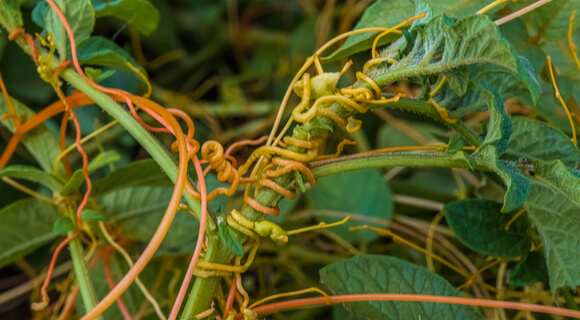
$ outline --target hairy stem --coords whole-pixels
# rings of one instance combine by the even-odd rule
[[[75,71],[68,69],[60,73],[63,79],[95,101],[100,107],[108,113],[122,125],[139,143],[151,156],[168,176],[171,180],[175,182],[177,178],[178,169],[175,161],[150,133],[144,129],[137,121],[118,104],[109,97],[109,96],[85,82]],[[201,203],[188,193],[184,192],[183,195],[189,207],[199,215],[201,212]],[[216,228],[212,220],[208,220],[209,227],[208,231],[212,231]]]
[[[416,153],[400,152],[392,152],[394,153],[357,154],[355,155],[332,159],[315,163],[312,167],[312,172],[315,177],[319,178],[339,173],[370,168],[379,168],[396,166],[413,167],[437,167],[460,168],[470,168],[470,164],[462,152],[452,154],[441,152]],[[477,170],[485,170],[485,168],[476,165]]]

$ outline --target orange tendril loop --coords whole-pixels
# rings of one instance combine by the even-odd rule
[[[278,207],[273,207],[275,208],[265,206],[261,204],[256,200],[248,196],[244,196],[244,202],[256,210],[256,211],[261,212],[267,215],[275,216],[279,216],[280,211]]]
[[[218,175],[217,176],[218,180],[222,182],[227,181],[232,184],[229,189],[223,188],[218,188],[212,191],[208,196],[208,202],[220,194],[225,194],[228,196],[233,196],[240,182],[240,176],[237,170],[233,168],[231,163],[225,159],[223,147],[216,141],[208,141],[203,144],[201,151],[202,158],[210,164],[210,167],[217,171]]]
[[[354,145],[358,144],[354,141],[350,141],[352,140],[345,139],[338,144],[336,153],[329,155],[321,155],[316,157],[315,159],[316,161],[329,159],[334,158],[340,156],[341,152],[343,151],[344,147],[345,144]]]
[[[310,149],[306,154],[293,152],[288,150],[277,147],[269,146],[262,146],[254,151],[250,156],[245,164],[241,166],[238,170],[239,174],[242,175],[246,173],[252,164],[258,157],[263,156],[269,158],[273,154],[278,154],[285,157],[298,161],[303,162],[308,162],[315,158],[318,152],[318,149]]]
[[[285,188],[281,186],[275,182],[271,180],[265,179],[263,179],[258,182],[258,185],[266,187],[272,189],[286,198],[292,200],[296,199],[296,193]]]
[[[274,165],[281,166],[281,168],[276,170],[268,170],[264,169],[264,174],[268,177],[277,177],[290,172],[296,170],[300,172],[305,175],[308,181],[312,186],[316,186],[316,180],[314,176],[310,170],[302,163],[295,161],[279,158],[277,157],[272,159],[272,164]]]
[[[348,124],[346,127],[346,131],[349,133],[353,133],[359,130],[362,126],[362,120],[358,120],[354,118],[351,115],[348,120],[349,122],[353,122],[355,125],[354,127],[350,127]]]

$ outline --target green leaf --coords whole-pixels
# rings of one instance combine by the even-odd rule
[[[45,24],[44,17],[49,7],[48,2],[44,1],[38,1],[33,10],[31,15],[32,19],[36,24],[42,28],[45,28]]]
[[[396,58],[397,62],[387,67],[383,65],[371,69],[368,73],[378,85],[386,85],[398,80],[421,77],[438,74],[446,76],[447,82],[444,86],[445,90],[451,90],[455,97],[466,97],[470,100],[482,100],[482,96],[475,95],[480,89],[473,84],[500,87],[506,82],[513,82],[517,84],[509,87],[525,88],[531,93],[535,102],[539,96],[540,88],[527,61],[518,55],[507,40],[502,36],[497,27],[486,15],[473,15],[459,20],[453,20],[443,16],[438,16],[426,24],[423,29],[417,30],[413,45],[408,54],[402,58],[397,57],[402,47],[408,45],[404,42],[396,41],[379,56],[385,58]],[[487,82],[479,81],[484,78],[482,74],[487,70],[501,71],[502,77],[493,77],[504,80],[497,85],[492,81]],[[448,107],[460,115],[462,109],[475,103],[472,101],[464,101],[458,105],[448,103],[443,98],[441,106]],[[444,98],[450,94],[443,94]],[[501,95],[505,94],[498,89]]]
[[[116,44],[110,40],[101,36],[93,36],[78,45],[77,50],[77,55],[81,64],[86,65],[95,65],[108,67],[124,71],[130,74],[134,74],[134,71],[127,64],[128,62],[141,71],[145,75],[147,74],[145,70],[138,65],[130,55]]]
[[[223,244],[233,253],[237,256],[241,257],[245,254],[242,246],[237,235],[234,230],[231,229],[225,221],[220,221],[218,225],[219,233],[221,239]]]
[[[500,213],[501,204],[482,199],[467,199],[447,203],[443,208],[447,222],[457,237],[464,245],[477,252],[486,255],[506,258],[522,256],[529,252],[532,243],[530,239],[526,234],[528,224],[526,219],[517,219],[510,225],[509,230],[504,230],[512,215]]]
[[[49,188],[54,191],[59,192],[64,184],[51,174],[40,170],[36,168],[27,166],[19,165],[12,165],[0,170],[0,178],[3,177],[23,179],[39,183]]]
[[[488,146],[494,146],[499,157],[504,153],[508,146],[510,137],[512,132],[512,123],[510,118],[505,111],[502,99],[501,97],[494,88],[486,85],[480,85],[482,93],[487,99],[490,113],[490,117],[485,138],[480,147],[482,149]]]
[[[521,17],[532,30],[538,30],[542,37],[540,38],[545,42],[552,42],[565,39],[566,38],[569,26],[569,20],[573,10],[578,10],[580,7],[580,0],[560,0],[547,3],[523,16]],[[575,23],[575,29],[577,29],[579,25]],[[520,6],[525,4],[523,2]],[[530,3],[525,3],[526,5]]]
[[[48,128],[45,124],[39,124],[33,129],[26,133],[20,140],[32,155],[38,162],[40,166],[45,172],[53,172],[53,164],[60,154],[60,147],[57,139],[53,133]],[[19,116],[23,123],[32,118],[35,114],[32,110],[14,98],[11,98],[13,104],[16,112]],[[0,123],[11,132],[16,131],[12,119],[8,119],[6,120],[0,120]],[[0,96],[0,114],[10,113],[3,96]],[[62,165],[59,165],[59,170],[62,170]]]
[[[365,12],[353,30],[372,27],[379,27],[390,28],[420,13],[427,13],[425,18],[416,20],[412,25],[414,28],[429,21],[430,19],[429,13],[432,9],[431,15],[438,15],[444,13],[458,17],[474,13],[492,0],[479,1],[475,2],[471,0],[461,0],[452,2],[447,0],[416,1],[408,0],[379,0],[367,8]],[[330,55],[324,58],[324,60],[337,60],[371,48],[374,39],[378,34],[378,32],[370,32],[350,36],[342,46]],[[379,45],[383,45],[397,39],[399,36],[395,34],[391,34],[384,37],[379,41]]]
[[[116,70],[112,69],[106,70],[104,73],[101,69],[97,69],[89,67],[85,67],[84,69],[85,73],[90,79],[96,83],[98,83],[114,75],[116,71]]]
[[[560,160],[548,161],[534,161],[534,176],[531,180],[531,189],[529,197],[524,206],[530,220],[535,226],[542,240],[548,270],[550,286],[553,294],[558,288],[568,286],[573,287],[580,286],[580,174],[577,170],[568,168]]]
[[[116,225],[123,236],[133,240],[148,243],[157,229],[171,198],[173,187],[135,187],[122,189],[108,194],[101,198],[101,202],[110,221]],[[192,253],[194,249],[199,225],[198,221],[188,213],[178,211],[164,240],[156,254],[160,255]]]
[[[298,185],[300,189],[303,193],[306,192],[306,189],[304,181],[302,176],[300,172],[298,171],[294,171],[295,180]]]
[[[504,203],[501,212],[506,213],[516,210],[521,207],[528,196],[530,192],[530,182],[511,161],[499,160],[497,152],[494,146],[488,145],[487,147],[481,148],[478,151],[476,158],[479,162],[478,163],[497,174],[503,181],[507,189],[504,196]]]
[[[92,0],[96,13],[97,18],[108,16],[112,16],[126,21],[131,25],[138,29],[142,34],[149,35],[157,29],[160,19],[160,15],[158,11],[152,3],[146,0],[118,0],[112,1]]]
[[[448,147],[446,151],[446,152],[451,153],[455,153],[461,151],[466,143],[465,139],[460,135],[458,134],[451,137],[448,143]]]
[[[93,187],[92,195],[96,197],[124,188],[144,186],[169,186],[173,185],[171,181],[158,165],[153,159],[147,159],[135,161],[128,165],[120,168],[112,172],[104,178],[94,182]]]
[[[361,171],[349,172],[326,177],[319,180],[316,188],[312,188],[307,195],[312,208],[316,210],[324,210],[340,212],[347,214],[357,214],[369,217],[375,217],[387,220],[391,218],[394,208],[391,192],[381,175],[377,170],[363,170]],[[347,228],[361,224],[358,222],[350,221],[345,224],[333,228],[332,231],[339,234],[344,238],[352,242],[359,240],[370,241],[378,237],[377,233],[369,230],[354,231],[349,231]],[[330,218],[317,216],[317,220],[322,221],[327,223],[336,222],[338,218]]]
[[[367,8],[365,12],[353,30],[374,27],[381,27],[388,28],[393,27],[413,16],[415,6],[411,0],[405,0],[393,1],[383,0],[376,2]],[[370,49],[376,36],[378,36],[379,32],[367,32],[349,36],[340,48],[330,55],[323,59],[330,61],[347,57],[355,53]],[[397,39],[401,36],[395,33],[391,33],[384,36],[379,40],[378,44],[380,47]]]
[[[10,31],[10,32],[17,29],[23,25],[22,15],[19,7],[20,5],[18,0],[4,0],[0,2],[0,24],[4,26],[6,30]]]
[[[107,220],[105,216],[99,212],[89,209],[84,209],[81,213],[81,218],[83,222],[106,221]]]
[[[75,230],[75,226],[73,222],[69,217],[65,216],[61,216],[54,222],[53,229],[53,233],[56,235],[64,235],[68,233],[69,231],[73,231]]]
[[[121,156],[114,150],[110,150],[99,154],[88,164],[87,170],[89,175],[98,169],[102,167],[112,163],[120,160]],[[69,195],[77,191],[85,180],[82,168],[74,172],[71,178],[67,182],[64,186],[61,191],[61,195]]]
[[[26,255],[50,242],[56,238],[52,229],[54,223],[58,217],[58,208],[51,204],[32,198],[28,198],[14,202],[0,210],[0,252],[0,268]]]
[[[513,131],[506,154],[516,159],[524,157],[531,161],[536,160],[553,160],[560,159],[566,166],[575,167],[580,159],[580,151],[575,146],[569,137],[560,130],[540,121],[524,117],[512,117],[513,127]]]
[[[320,270],[321,282],[330,288],[335,295],[350,294],[383,293],[404,294],[418,294],[459,297],[459,295],[455,288],[442,277],[422,267],[394,257],[378,255],[362,255],[332,263]],[[363,301],[342,304],[346,309],[367,319],[371,320],[420,319],[425,320],[434,319],[485,319],[474,307],[452,304],[390,301]]]
[[[61,0],[54,0],[55,4],[60,8],[60,11],[64,14],[73,33],[77,46],[90,37],[95,23],[95,12],[90,0],[77,0],[73,1]],[[54,10],[51,8],[44,13],[44,20],[46,27],[46,31],[53,34],[53,39],[56,45],[61,62],[71,58],[71,49],[69,37],[63,24]]]
[[[540,252],[536,251],[532,251],[523,257],[516,265],[513,270],[509,273],[508,282],[510,285],[519,286],[528,286],[538,282],[548,282],[548,274],[545,257]]]

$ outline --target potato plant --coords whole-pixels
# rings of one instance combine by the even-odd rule
[[[580,32],[574,23],[578,0],[503,1],[383,0],[374,1],[294,1],[2,0],[0,4],[0,124],[0,190],[0,315],[2,319],[476,319],[545,319],[580,318],[577,289],[580,284],[580,155],[576,130],[580,112],[580,64],[577,46]]]

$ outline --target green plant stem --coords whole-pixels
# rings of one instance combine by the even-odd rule
[[[565,287],[560,289],[560,291],[565,299],[566,305],[569,309],[578,310],[580,310],[580,308],[576,301],[574,296],[571,291],[570,287]]]
[[[441,152],[426,152],[421,154],[405,152],[392,152],[390,153],[359,154],[355,155],[337,158],[315,163],[311,168],[312,173],[317,179],[323,177],[339,173],[370,168],[377,168],[397,166],[412,167],[437,167],[460,168],[470,168],[472,164],[467,160],[462,152],[452,154]],[[483,167],[475,165],[477,170],[487,170]]]
[[[69,242],[70,253],[77,282],[85,310],[91,310],[96,306],[98,302],[95,291],[89,276],[84,257],[85,257],[84,250],[79,237],[77,236]],[[66,208],[66,215],[73,219],[73,210]],[[73,235],[75,231],[69,231],[68,236]],[[97,318],[98,319],[103,320],[102,315]]]
[[[452,124],[445,122],[431,105],[425,102],[413,99],[401,99],[396,103],[370,105],[370,109],[382,108],[396,108],[425,115],[448,125],[459,133],[474,146],[479,146],[481,142],[478,136],[468,127],[460,121]],[[311,120],[296,127],[292,136],[301,140],[314,140],[327,134],[330,130],[321,128],[320,123],[329,127],[334,127],[335,123],[331,119],[324,117],[315,117],[316,121]],[[431,163],[431,166],[443,166],[463,168],[470,167],[467,160],[454,159],[455,166],[450,164],[451,158],[427,160],[417,160],[417,155],[411,155],[406,159],[399,159],[400,163],[397,165],[410,166]],[[197,298],[207,293],[200,290],[206,286],[202,283],[213,278],[197,278],[191,292],[187,304],[192,303],[198,305],[187,310],[199,312],[206,310],[210,304],[200,305],[203,301]],[[267,188],[263,188],[253,197],[257,202],[265,206],[273,207],[281,200],[282,196],[274,190]],[[383,161],[376,159],[368,163],[361,159],[352,164],[347,165],[353,170],[363,166],[374,167],[388,166],[389,159]],[[264,214],[247,205],[241,212],[244,217],[253,221],[263,219]],[[292,175],[284,175],[273,180],[279,185],[289,189],[295,189],[296,183]],[[347,111],[340,103],[335,103],[329,108],[340,116],[346,118],[355,113]],[[332,165],[330,169],[320,169],[335,173],[342,172],[341,165]],[[294,152],[303,153],[304,149],[289,145],[287,149]],[[193,312],[189,313],[185,312],[181,315],[186,319],[191,319],[197,313]],[[206,257],[205,261],[214,262],[210,257]],[[244,236],[239,239],[244,242]],[[201,303],[192,302],[193,299]]]
[[[174,183],[177,179],[178,169],[174,159],[169,155],[153,136],[146,131],[138,122],[117,103],[104,93],[88,84],[81,76],[71,69],[67,69],[62,72],[60,77],[95,101],[101,108],[107,112],[123,126],[140,144],[151,156]],[[183,194],[188,206],[198,214],[198,218],[201,211],[201,203],[186,192]],[[208,232],[215,230],[215,218],[212,214],[213,219],[208,219]]]
[[[148,132],[127,112],[107,95],[89,84],[75,71],[69,68],[62,71],[59,76],[80,91],[84,93],[116,120],[132,135],[166,173],[171,180],[175,182],[177,178],[178,169],[174,159],[169,155],[162,145]],[[201,202],[185,192],[183,194],[188,206],[198,214],[198,218],[201,211]],[[207,232],[213,232],[216,228],[217,219],[214,214],[208,211],[209,218],[207,224]],[[19,37],[14,40],[27,54],[32,55],[31,51],[23,37]],[[41,48],[36,48],[38,55],[46,57],[46,51]],[[52,65],[53,69],[58,66],[58,61],[54,59]],[[8,30],[10,33],[14,30]]]
[[[197,277],[191,290],[191,293],[187,301],[180,318],[184,320],[196,319],[194,316],[204,311],[210,306],[221,279],[221,277],[215,277],[201,278]],[[213,236],[209,238],[208,245],[204,260],[216,263],[228,263],[233,256],[220,242],[219,236]]]

